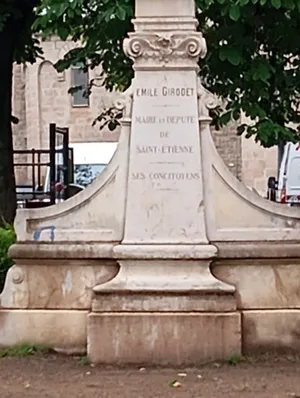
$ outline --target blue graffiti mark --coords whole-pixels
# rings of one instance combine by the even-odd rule
[[[53,242],[55,238],[55,231],[56,227],[54,226],[48,226],[40,228],[35,231],[34,230],[33,237],[34,241],[39,241],[40,239],[41,233],[44,231],[50,230],[50,238],[51,242]]]

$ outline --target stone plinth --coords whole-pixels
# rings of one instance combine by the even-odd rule
[[[210,264],[216,253],[215,247],[208,245],[160,245],[122,245],[114,247],[114,251],[120,265],[120,272],[108,283],[94,287],[95,296],[92,303],[92,312],[88,318],[88,354],[93,362],[112,364],[136,364],[177,365],[192,364],[241,354],[241,342],[240,315],[236,311],[235,288],[216,279],[210,272]],[[138,354],[132,349],[133,343],[140,348]],[[204,346],[198,343],[208,334]],[[190,342],[186,345],[186,336]]]
[[[218,359],[223,359],[235,355],[239,355],[241,348],[240,315],[236,313],[223,313],[219,314],[213,313],[179,313],[175,312],[167,313],[124,313],[116,313],[90,314],[88,318],[88,353],[92,361],[108,364],[124,364],[174,366],[193,365]]]
[[[0,309],[0,348],[5,347],[12,347],[19,344],[25,344],[46,345],[59,352],[70,354],[83,354],[86,352],[87,326],[87,311],[49,310],[18,310]]]

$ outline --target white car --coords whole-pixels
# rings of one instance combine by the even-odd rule
[[[278,180],[274,177],[270,177],[268,180],[268,193],[267,198],[272,201],[285,204],[292,206],[300,205],[300,143],[295,144],[291,143],[287,143],[284,148],[284,152],[279,171],[279,176]]]

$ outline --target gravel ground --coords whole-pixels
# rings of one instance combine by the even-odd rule
[[[47,356],[9,357],[0,359],[0,398],[7,398],[38,398],[50,397],[55,398],[85,398],[89,397],[114,398],[172,398],[176,397],[185,398],[239,398],[243,397],[260,398],[300,398],[300,359],[293,357],[265,357],[257,359],[250,358],[235,365],[216,363],[192,369],[182,369],[124,368],[124,369],[97,367],[86,365],[78,358],[69,358],[53,355]],[[176,380],[181,384],[176,387],[171,384]]]

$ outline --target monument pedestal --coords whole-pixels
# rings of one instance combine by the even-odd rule
[[[92,362],[114,365],[121,364],[172,366],[194,365],[215,360],[222,360],[241,353],[240,315],[234,312],[222,313],[178,312],[121,312],[111,312],[109,313],[93,313],[88,316],[88,354]]]
[[[240,315],[236,312],[235,288],[216,279],[210,271],[210,265],[217,252],[216,248],[209,244],[207,237],[203,188],[203,170],[200,139],[199,123],[209,123],[205,98],[206,93],[197,77],[198,59],[206,54],[206,44],[201,34],[196,31],[195,7],[194,0],[182,1],[162,0],[159,7],[154,7],[151,0],[137,0],[135,30],[124,43],[124,51],[134,62],[135,76],[127,93],[125,114],[131,121],[126,208],[123,241],[113,249],[114,257],[120,266],[120,270],[116,277],[107,283],[95,286],[91,313],[88,317],[88,354],[93,362],[110,364],[167,365],[175,366],[225,358],[231,355],[237,355],[241,352]]]
[[[240,330],[240,315],[236,312],[236,301],[234,297],[235,288],[218,280],[210,273],[210,263],[216,252],[216,247],[208,245],[140,246],[121,245],[115,247],[114,251],[119,257],[120,270],[117,276],[108,283],[94,287],[95,295],[92,304],[92,312],[88,317],[88,354],[93,362],[109,364],[166,365],[179,366],[219,359],[239,354],[241,349]]]

